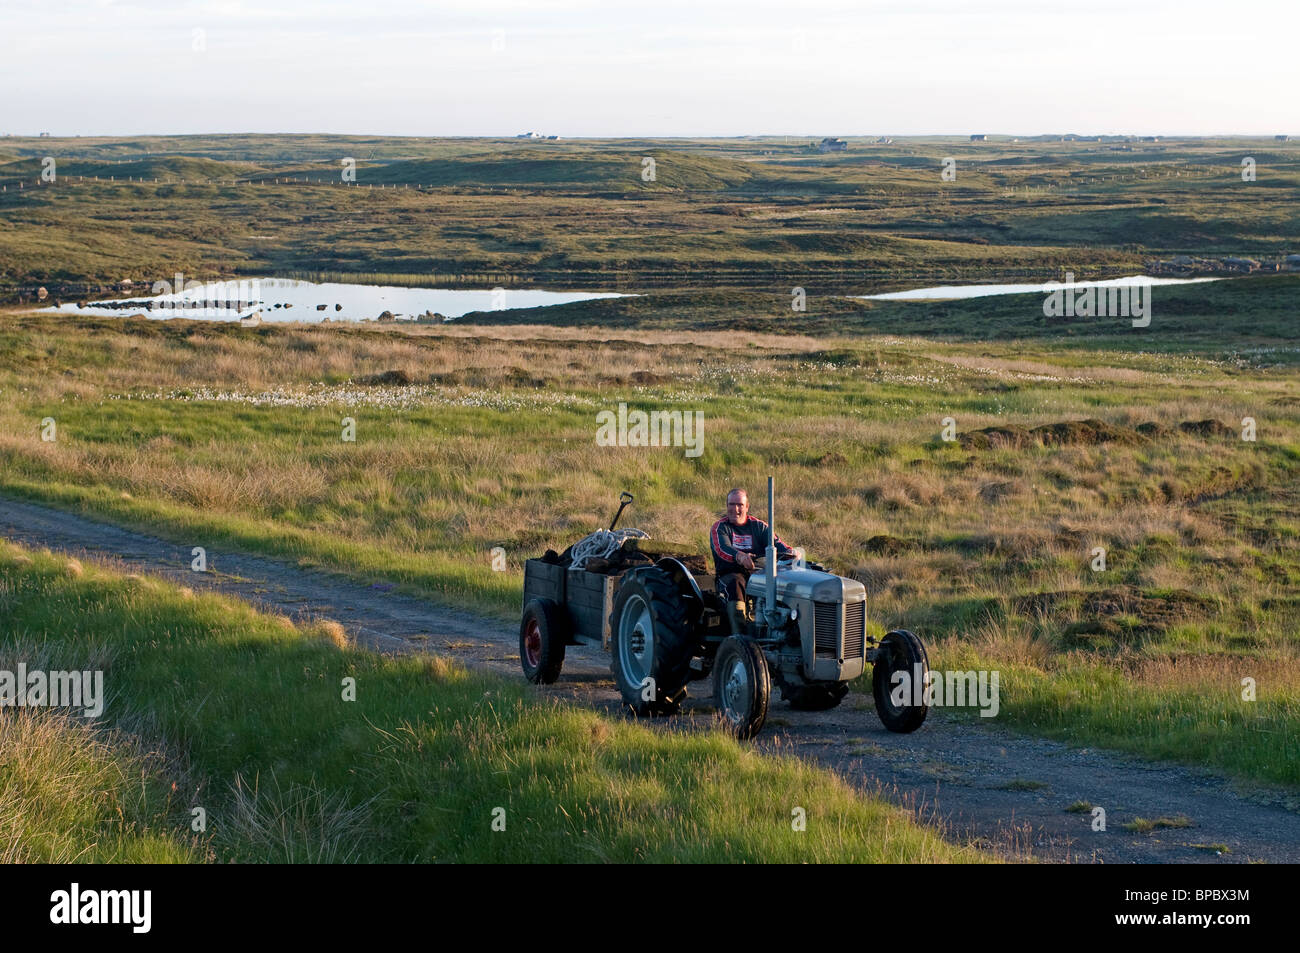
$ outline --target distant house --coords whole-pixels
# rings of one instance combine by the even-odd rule
[[[1275,141],[1289,141],[1291,137],[1288,135],[1275,135]]]
[[[542,134],[530,131],[516,136],[516,138],[533,139],[539,139],[543,138]]]
[[[545,138],[552,141],[559,140],[561,137],[557,135],[549,135]]]
[[[987,136],[984,134],[974,134],[970,135],[970,142],[980,142],[987,141]]]
[[[837,138],[826,137],[818,144],[818,151],[824,153],[845,151],[847,147],[847,143]]]

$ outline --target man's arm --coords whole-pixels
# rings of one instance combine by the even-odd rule
[[[723,519],[719,519],[713,526],[710,532],[710,544],[715,557],[722,563],[728,563],[738,568],[742,566],[740,558],[742,554],[732,545],[731,534],[725,528],[727,521]]]

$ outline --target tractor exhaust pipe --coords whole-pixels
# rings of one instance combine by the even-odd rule
[[[774,618],[777,605],[776,598],[776,554],[775,541],[776,537],[774,513],[774,478],[770,475],[767,482],[768,518],[770,536],[769,543],[766,553],[766,565],[765,569],[766,583],[765,592],[766,612],[770,628],[774,624]]]

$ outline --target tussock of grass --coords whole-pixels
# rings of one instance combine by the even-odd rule
[[[265,785],[259,777],[248,784],[237,774],[228,803],[228,809],[220,818],[223,825],[216,841],[232,861],[260,863],[358,863],[367,859],[363,841],[369,836],[371,801],[350,805],[344,794],[327,792],[309,785],[293,784],[283,789],[273,776]]]
[[[1125,830],[1134,833],[1147,833],[1157,829],[1178,829],[1194,826],[1191,820],[1185,816],[1169,817],[1161,817],[1153,820],[1139,817],[1121,826]]]
[[[1019,778],[998,786],[999,790],[1027,792],[1047,789],[1050,786],[1045,782],[1029,779],[1019,779]]]
[[[206,853],[202,842],[185,836],[187,818],[181,815],[168,787],[175,781],[158,755],[143,749],[134,736],[98,730],[78,715],[49,709],[5,709],[0,712],[0,863],[165,863],[202,861]]]
[[[312,627],[312,631],[319,637],[338,648],[346,648],[352,643],[349,635],[341,624],[333,620],[317,620]]]

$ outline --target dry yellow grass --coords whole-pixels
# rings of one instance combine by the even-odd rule
[[[701,358],[736,347],[734,336],[720,332],[612,331],[531,326],[496,327],[488,339],[477,329],[458,326],[373,329],[302,326],[280,329],[273,349],[258,339],[206,334],[200,326],[183,339],[187,347],[178,347],[176,339],[105,335],[99,343],[107,361],[98,382],[79,378],[33,381],[43,398],[101,399],[105,393],[134,387],[177,388],[207,384],[228,387],[266,388],[290,382],[359,377],[398,370],[414,381],[427,381],[431,375],[461,374],[486,384],[511,379],[511,371],[542,375],[549,379],[575,381],[616,368],[675,379],[697,368]],[[743,359],[756,374],[772,369],[763,363],[765,352],[802,353],[826,347],[826,342],[811,337],[755,334],[746,336]]]
[[[1168,376],[1134,369],[1102,366],[1087,366],[1079,367],[1064,363],[1056,364],[1047,362],[998,358],[986,355],[974,357],[927,352],[924,357],[931,360],[985,373],[990,376],[1005,379],[1032,377],[1061,380],[1110,381],[1139,384],[1144,383],[1162,383],[1168,380]]]
[[[340,648],[349,648],[352,644],[352,640],[343,625],[333,620],[324,619],[316,621],[313,625],[313,631],[321,639]]]
[[[1208,691],[1225,693],[1230,697],[1239,695],[1243,678],[1254,678],[1258,695],[1263,698],[1273,688],[1286,688],[1292,691],[1300,682],[1300,657],[1278,657],[1274,658],[1183,655],[1172,657],[1130,659],[1125,666],[1126,674],[1139,684],[1170,689],[1202,688]]]

